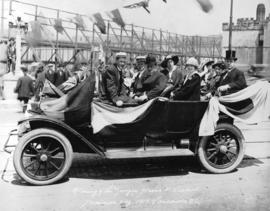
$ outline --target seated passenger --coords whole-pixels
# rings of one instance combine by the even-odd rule
[[[141,96],[143,93],[143,89],[142,78],[143,74],[146,70],[146,57],[144,56],[139,56],[137,57],[136,58],[136,68],[137,72],[135,74],[132,84],[131,83],[132,94],[136,96]]]
[[[163,90],[165,89],[167,80],[166,79],[165,75],[160,72],[157,66],[156,58],[153,56],[148,55],[146,59],[146,67],[147,65],[146,71],[143,72],[142,77],[142,87],[141,91],[143,92],[143,95],[139,96],[135,96],[135,100],[139,102],[144,102],[148,100],[155,99],[153,98],[159,97]]]
[[[194,58],[189,58],[186,64],[187,75],[186,75],[183,84],[182,82],[182,86],[171,93],[171,98],[174,100],[178,100],[195,101],[199,101],[200,99],[200,91],[201,77],[199,73],[197,71],[199,65],[197,60]]]
[[[247,87],[246,80],[243,72],[242,72],[235,67],[235,60],[236,62],[237,58],[228,58],[227,54],[226,61],[228,65],[228,69],[227,69],[225,74],[223,74],[218,85],[219,85],[218,90],[219,91],[221,95],[226,95],[234,93],[239,91]]]
[[[115,64],[112,65],[107,68],[103,74],[102,79],[103,84],[104,88],[105,96],[102,96],[102,98],[107,100],[107,101],[111,102],[117,106],[122,106],[124,102],[125,103],[135,103],[133,99],[130,98],[127,94],[128,91],[124,84],[124,78],[123,73],[126,63],[126,57],[127,57],[126,53],[121,52],[116,54],[116,60]]]
[[[168,55],[165,59],[161,64],[161,67],[165,68],[161,71],[161,72],[166,76],[167,80],[166,88],[164,90],[161,95],[161,96],[165,97],[169,97],[171,92],[172,91],[179,87],[183,81],[183,76],[182,72],[180,68],[176,66],[179,61],[179,57],[177,56]]]
[[[217,91],[218,85],[220,81],[222,75],[223,75],[226,68],[226,64],[223,62],[217,62],[212,65],[211,75],[210,73],[208,77],[206,82],[205,87],[203,87],[204,96],[202,98],[206,100],[212,98],[210,97],[218,94]]]

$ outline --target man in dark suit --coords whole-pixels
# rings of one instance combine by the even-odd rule
[[[21,67],[21,71],[22,70],[24,75],[18,79],[17,84],[14,91],[16,93],[18,93],[18,100],[24,103],[23,106],[23,112],[27,111],[26,110],[27,104],[29,100],[34,93],[34,91],[33,80],[27,75],[27,71],[28,71],[26,67]]]
[[[157,66],[156,58],[154,56],[150,55],[146,57],[146,67],[147,65],[146,71],[143,72],[142,77],[142,89],[143,95],[139,97],[135,97],[135,99],[139,102],[145,102],[145,101],[153,99],[159,96],[162,92],[165,89],[167,80],[166,79],[165,75],[160,72],[158,67]]]
[[[142,78],[143,74],[146,70],[146,57],[144,56],[137,56],[136,59],[136,67],[137,73],[136,73],[132,83],[131,86],[132,91],[133,95],[137,96],[141,96],[143,93],[143,89]]]
[[[194,58],[189,58],[186,64],[187,74],[181,87],[177,88],[176,90],[171,93],[171,98],[174,100],[197,101],[201,100],[200,99],[200,90],[201,78],[198,72],[197,71],[199,65],[197,60]]]
[[[131,103],[132,99],[127,95],[127,89],[124,84],[123,72],[126,64],[126,53],[121,52],[116,54],[116,60],[115,64],[112,65],[107,68],[103,74],[102,79],[104,88],[104,92],[105,96],[103,96],[103,99],[105,99],[113,103],[117,106],[119,106],[119,107],[123,105],[123,103]]]
[[[176,56],[168,55],[165,59],[161,64],[160,66],[163,68],[164,68],[161,72],[166,76],[167,80],[166,87],[162,93],[161,96],[165,97],[169,97],[171,92],[172,91],[179,87],[183,81],[183,77],[184,79],[182,72],[180,68],[176,66],[178,64],[179,60],[178,56]]]
[[[238,59],[236,58],[226,58],[226,61],[228,65],[228,69],[227,70],[222,76],[218,85],[218,91],[219,91],[221,95],[226,95],[234,93],[239,91],[247,87],[246,80],[243,72],[242,72],[235,67],[235,61]]]

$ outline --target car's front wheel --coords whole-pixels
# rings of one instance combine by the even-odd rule
[[[72,158],[73,152],[72,147],[68,139],[61,133],[55,130],[42,128],[43,129],[36,129],[25,134],[19,141],[14,153],[13,161],[15,169],[18,175],[22,178],[27,182],[34,185],[48,185],[54,183],[64,177],[68,171],[72,163]]]
[[[213,136],[206,137],[202,137],[199,143],[198,152],[199,161],[205,169],[212,173],[227,173],[233,171],[240,164],[243,159],[244,155],[244,139],[242,134],[240,130],[236,126],[226,123],[222,123],[217,125],[217,127]]]

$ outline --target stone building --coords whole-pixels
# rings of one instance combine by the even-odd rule
[[[232,23],[232,49],[236,51],[236,56],[238,59],[238,63],[247,64],[270,64],[270,13],[267,18],[266,16],[265,4],[258,4],[256,14],[256,18],[241,18],[237,19],[237,23]],[[223,37],[222,44],[224,52],[228,49],[229,31],[229,23],[223,23],[222,27],[223,33],[222,32]]]

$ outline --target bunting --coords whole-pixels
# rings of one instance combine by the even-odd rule
[[[53,26],[54,28],[57,32],[62,34],[64,30],[64,28],[62,24],[62,19],[58,18],[59,19],[55,19],[54,22]]]
[[[112,20],[114,22],[123,28],[125,27],[125,22],[124,22],[120,13],[119,9],[115,9],[109,12],[107,12],[107,14]]]
[[[85,30],[85,24],[83,19],[80,15],[76,15],[73,19],[78,28],[82,30]]]
[[[94,17],[94,21],[93,21],[99,29],[102,34],[106,34],[106,25],[104,20],[101,14],[100,13],[96,13],[92,16]]]

